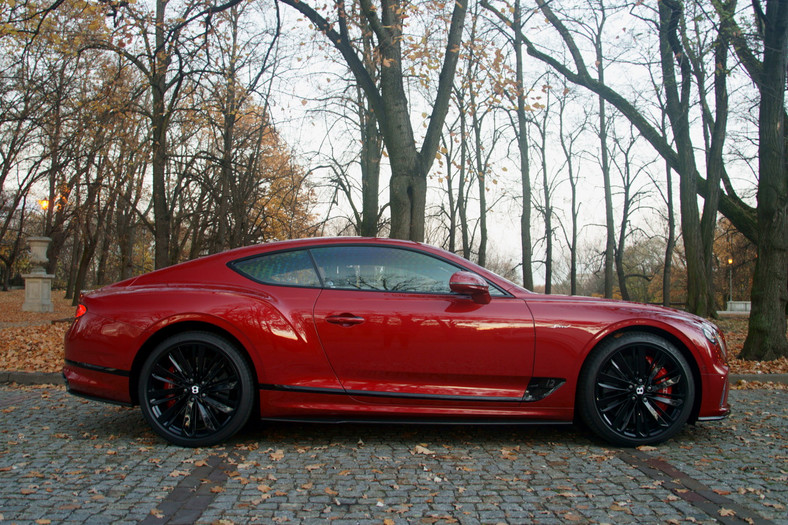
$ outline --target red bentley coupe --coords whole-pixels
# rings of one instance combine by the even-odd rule
[[[227,439],[243,427],[252,414],[265,420],[518,423],[530,422],[569,423],[579,418],[594,432],[613,444],[632,446],[661,442],[676,434],[686,422],[724,418],[729,413],[725,339],[714,325],[701,318],[662,307],[583,297],[544,295],[530,292],[454,254],[427,245],[398,240],[359,238],[324,238],[279,242],[232,250],[139,276],[84,295],[66,339],[64,373],[69,391],[80,396],[127,405],[139,405],[152,428],[172,444],[204,447]]]

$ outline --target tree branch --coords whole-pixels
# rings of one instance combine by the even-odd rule
[[[385,111],[382,98],[375,83],[349,41],[341,36],[326,19],[303,1],[295,0],[275,0],[292,7],[301,13],[328,37],[332,44],[344,57],[359,86],[363,89],[371,104],[376,118],[381,128],[385,128]]]
[[[443,65],[439,78],[438,89],[426,135],[420,152],[422,167],[422,173],[427,173],[434,160],[439,144],[441,133],[449,105],[454,78],[459,56],[459,51],[462,40],[462,35],[468,0],[456,0],[454,6]]]

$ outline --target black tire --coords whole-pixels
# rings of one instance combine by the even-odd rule
[[[627,446],[636,446],[659,443],[669,439],[682,429],[692,411],[696,389],[692,371],[686,359],[674,345],[662,338],[653,334],[638,332],[629,332],[605,341],[592,351],[582,369],[578,384],[577,407],[582,421],[596,434],[614,445]]]
[[[245,425],[250,416],[254,403],[254,382],[251,370],[240,351],[225,339],[214,334],[205,332],[188,332],[172,336],[160,343],[148,357],[142,367],[138,383],[140,403],[143,415],[156,432],[168,441],[179,446],[194,447],[208,446],[227,440]]]

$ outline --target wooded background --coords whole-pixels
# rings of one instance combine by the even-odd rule
[[[26,264],[25,238],[38,235],[51,236],[48,270],[70,294],[223,249],[266,241],[323,234],[390,236],[438,244],[540,291],[587,294],[680,305],[697,314],[711,317],[730,300],[752,299],[749,333],[742,356],[758,360],[788,355],[785,314],[788,297],[788,177],[784,137],[788,0],[738,2],[714,0],[607,1],[483,0],[470,2],[371,0],[240,0],[52,1],[0,0],[0,104],[1,261],[5,288]],[[515,244],[520,246],[516,261],[500,255]]]

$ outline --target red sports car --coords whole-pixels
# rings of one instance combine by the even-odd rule
[[[226,440],[244,426],[252,413],[265,420],[520,423],[534,422],[569,423],[578,418],[609,443],[632,446],[661,442],[676,434],[687,421],[722,419],[729,413],[725,340],[715,326],[702,318],[662,307],[591,298],[544,295],[530,292],[452,253],[419,243],[386,239],[328,238],[279,242],[232,250],[139,276],[84,295],[66,339],[64,376],[71,394],[126,405],[138,405],[154,430],[173,444],[202,447]]]

